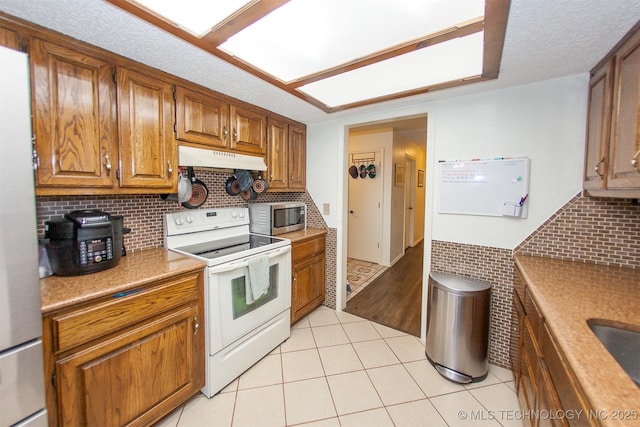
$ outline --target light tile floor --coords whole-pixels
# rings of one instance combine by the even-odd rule
[[[369,284],[388,269],[388,267],[373,263],[352,258],[348,258],[347,263],[347,282],[349,283],[351,290],[347,296],[347,301],[354,297],[358,293],[361,291]]]
[[[343,312],[338,312],[322,306],[293,326],[290,338],[211,399],[199,393],[158,423],[160,427],[241,426],[421,426],[523,426],[518,419],[520,414],[511,371],[491,365],[486,380],[468,385],[461,385],[442,378],[426,359],[423,346],[418,338]]]

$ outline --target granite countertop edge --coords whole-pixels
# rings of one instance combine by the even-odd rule
[[[96,273],[74,276],[51,276],[40,280],[41,310],[43,315],[107,296],[127,291],[175,276],[199,270],[204,270],[205,263],[201,261],[161,248],[151,248],[130,253],[121,258],[117,266]]]

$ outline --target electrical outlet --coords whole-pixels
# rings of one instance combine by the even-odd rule
[[[323,206],[323,215],[330,215],[330,204],[328,203],[324,203]]]

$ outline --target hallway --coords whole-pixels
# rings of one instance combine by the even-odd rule
[[[357,294],[348,300],[347,305],[344,311],[406,333],[420,337],[422,290],[423,259],[424,241],[413,247],[406,250],[404,256],[395,264]]]

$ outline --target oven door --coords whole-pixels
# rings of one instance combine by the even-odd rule
[[[208,267],[207,294],[207,321],[209,341],[209,353],[212,355],[291,307],[291,246],[288,245],[250,257],[213,267]],[[269,282],[265,293],[254,301],[251,293],[251,286],[249,278],[249,262],[258,257],[268,257],[268,274]]]

